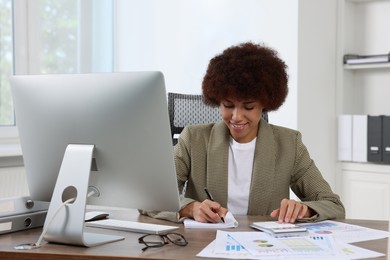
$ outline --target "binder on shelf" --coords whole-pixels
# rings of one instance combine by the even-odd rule
[[[370,162],[382,162],[382,120],[383,116],[368,116],[367,140],[368,147],[367,150],[367,160]]]
[[[338,160],[343,161],[351,161],[352,159],[352,115],[343,114],[338,116]]]
[[[367,134],[368,136],[367,129],[367,115],[353,115],[352,118],[352,161],[357,162],[367,162]]]
[[[345,54],[343,60],[345,65],[346,64],[364,64],[379,63],[383,63],[390,62],[390,53],[386,54],[376,55],[365,55],[349,54]]]
[[[383,116],[382,127],[382,140],[383,158],[383,162],[387,164],[390,164],[390,116]]]

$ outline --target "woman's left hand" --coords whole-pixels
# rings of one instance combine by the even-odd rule
[[[298,218],[302,218],[311,217],[312,215],[312,210],[306,205],[297,201],[290,199],[283,199],[280,204],[280,208],[276,209],[271,212],[271,217],[278,217],[278,222],[281,223],[283,222],[288,223],[294,223]]]

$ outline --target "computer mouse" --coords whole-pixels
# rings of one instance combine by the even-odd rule
[[[85,221],[94,221],[104,219],[108,217],[109,215],[109,213],[101,211],[90,211],[85,213]]]

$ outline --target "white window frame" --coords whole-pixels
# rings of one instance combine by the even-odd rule
[[[27,41],[27,26],[26,28],[27,20],[27,10],[26,6],[27,4],[27,0],[20,0],[16,1],[13,1],[14,16],[13,27],[13,31],[18,33],[14,33],[14,42],[19,42],[18,47],[14,44],[14,48],[18,49],[18,53],[14,52],[14,58],[13,62],[14,66],[14,71],[18,71],[22,74],[25,70],[27,62],[26,63],[27,44],[25,44]],[[2,126],[0,129],[0,143],[1,145],[5,144],[6,145],[14,143],[19,143],[19,137],[18,132],[16,126]],[[18,61],[17,63],[14,61]]]

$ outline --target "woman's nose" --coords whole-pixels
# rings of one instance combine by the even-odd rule
[[[236,108],[233,110],[232,117],[232,118],[234,121],[238,121],[240,120],[242,115],[240,109]]]

